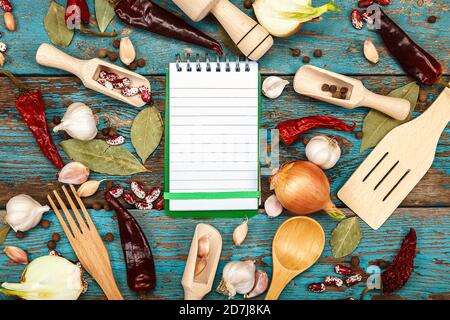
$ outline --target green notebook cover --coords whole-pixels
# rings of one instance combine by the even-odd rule
[[[166,192],[164,194],[164,206],[166,214],[172,217],[183,218],[213,218],[250,217],[258,214],[258,209],[254,210],[234,210],[182,211],[176,211],[170,210],[170,200],[226,199],[239,198],[260,198],[261,185],[260,180],[260,169],[258,172],[258,191],[218,192],[206,192],[184,193],[169,193],[170,188],[169,179],[170,169],[169,171],[170,140],[170,68],[166,69],[166,88],[165,131],[164,144],[165,148],[164,153],[164,183]],[[258,128],[261,124],[261,77],[258,71]],[[258,129],[258,167],[260,167],[259,162],[260,144],[259,146],[260,134]]]

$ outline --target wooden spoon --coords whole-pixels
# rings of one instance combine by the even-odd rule
[[[323,252],[325,241],[325,234],[320,224],[313,219],[303,216],[291,218],[280,225],[273,240],[272,250],[273,268],[273,272],[271,284],[265,300],[277,300],[285,287],[292,279],[309,268],[316,262]]]
[[[294,90],[298,93],[323,101],[349,109],[365,106],[379,111],[397,120],[405,120],[410,111],[410,105],[409,101],[405,99],[386,96],[376,94],[366,89],[360,80],[349,77],[313,66],[308,65],[300,68],[297,72],[294,78]],[[333,98],[331,92],[322,91],[322,84],[335,85],[338,89],[344,87],[348,89],[345,99]]]
[[[146,104],[141,98],[140,94],[130,97],[123,96],[119,90],[109,89],[95,81],[99,78],[100,71],[112,72],[116,74],[121,78],[126,77],[130,79],[133,87],[139,87],[143,85],[150,89],[150,83],[145,77],[121,67],[115,65],[96,58],[89,60],[81,60],[64,53],[50,44],[42,44],[39,48],[36,54],[36,61],[41,65],[66,71],[77,76],[87,88],[91,89],[136,107],[141,107]]]
[[[220,233],[213,227],[210,225],[201,223],[196,226],[190,249],[181,283],[184,289],[185,295],[185,300],[201,300],[206,294],[210,292],[212,287],[221,254],[222,246],[222,239]],[[210,246],[209,254],[205,257],[206,261],[206,266],[199,274],[195,275],[195,272],[198,255],[198,241],[204,236],[208,237]]]

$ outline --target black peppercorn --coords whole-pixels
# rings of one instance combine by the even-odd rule
[[[430,15],[427,19],[428,23],[435,23],[437,21],[437,17],[433,15],[431,17]]]
[[[310,61],[310,57],[308,56],[304,56],[302,60],[304,64],[305,63],[309,63]]]
[[[55,241],[51,240],[50,239],[47,243],[47,246],[49,250],[55,250],[57,245]]]
[[[315,49],[313,54],[315,58],[316,57],[317,58],[322,57],[322,50],[320,49]]]
[[[299,57],[301,54],[301,50],[296,48],[295,49],[291,49],[292,51],[292,56],[297,57]]]

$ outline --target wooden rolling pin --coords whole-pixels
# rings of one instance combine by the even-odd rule
[[[210,12],[215,16],[244,55],[250,59],[255,61],[262,57],[273,45],[273,39],[267,30],[227,0],[172,0],[187,15],[194,21],[200,21]]]

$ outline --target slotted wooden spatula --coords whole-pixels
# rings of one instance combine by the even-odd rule
[[[394,129],[386,135],[339,191],[337,195],[342,201],[371,227],[376,230],[382,225],[421,179],[432,165],[437,145],[441,134],[450,120],[450,89],[446,88],[432,105],[419,117]]]

